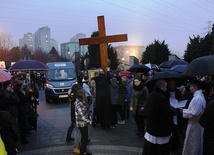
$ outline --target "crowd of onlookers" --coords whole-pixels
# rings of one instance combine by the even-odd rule
[[[7,81],[1,83],[0,92],[0,135],[2,144],[4,144],[5,149],[8,155],[13,155],[17,154],[18,150],[19,150],[21,145],[24,145],[29,143],[27,138],[29,134],[31,134],[32,130],[36,131],[38,114],[37,113],[37,105],[39,104],[38,100],[39,96],[38,87],[37,83],[33,80],[29,83],[27,78],[21,74],[12,74],[11,80]],[[4,150],[1,144],[1,150]]]
[[[87,152],[87,142],[90,141],[88,133],[88,125],[95,127],[99,127],[105,130],[117,128],[117,125],[125,125],[131,114],[135,120],[137,132],[135,136],[144,138],[144,142],[143,155],[167,155],[181,148],[183,155],[209,155],[214,154],[214,131],[214,87],[213,76],[207,74],[201,79],[194,78],[188,79],[186,83],[182,83],[182,86],[178,85],[177,80],[172,78],[160,79],[148,82],[153,75],[147,72],[141,73],[133,73],[117,71],[108,71],[106,74],[102,71],[95,71],[93,77],[89,77],[88,71],[79,71],[77,74],[77,83],[73,84],[68,94],[71,107],[71,124],[68,129],[66,141],[74,140],[74,144],[73,153],[83,155],[89,155],[93,153]],[[14,74],[11,80],[2,83],[0,90],[0,133],[2,141],[8,154],[11,155],[16,154],[20,146],[28,143],[27,137],[32,130],[36,130],[37,108],[39,95],[38,90],[44,88],[44,80],[42,75],[35,72],[31,77],[30,83],[26,76]],[[174,106],[170,103],[175,100],[178,101],[185,101],[184,106]],[[71,136],[74,131],[74,137]]]
[[[78,137],[84,136],[85,142],[88,137],[87,130],[82,131],[82,127],[86,128],[90,124],[94,127],[98,126],[105,130],[115,128],[120,124],[125,124],[130,115],[130,111],[133,114],[137,130],[136,135],[145,139],[144,144],[143,155],[168,155],[180,149],[183,155],[205,155],[214,153],[212,145],[213,147],[214,134],[211,132],[214,128],[214,116],[213,105],[214,87],[213,76],[209,75],[205,75],[202,79],[195,78],[185,79],[186,83],[182,83],[182,85],[178,85],[177,80],[172,78],[161,79],[149,82],[155,82],[154,87],[147,82],[153,75],[146,72],[144,73],[125,74],[121,72],[115,72],[109,71],[106,75],[102,71],[94,73],[96,74],[89,80],[87,72],[78,72],[78,87],[86,93],[82,100],[85,109],[85,113],[82,113],[76,106],[75,102],[78,102],[71,96],[74,94],[78,95],[77,90],[71,91],[70,97],[74,100],[70,100],[73,107],[71,110],[71,115],[74,115],[72,120],[74,128],[78,121],[80,121],[80,117],[88,119],[83,120],[83,126],[78,126],[80,132],[76,129],[74,139],[77,140],[72,153],[83,154],[82,150],[86,151],[86,144],[84,141],[84,150],[81,145],[81,138],[75,138]],[[170,103],[175,100],[179,103],[179,101],[184,101],[184,106],[172,107],[174,106]],[[67,141],[74,140],[70,137],[72,130],[68,130]],[[90,107],[93,107],[91,117],[89,117],[90,113]],[[83,114],[81,116],[77,113]]]

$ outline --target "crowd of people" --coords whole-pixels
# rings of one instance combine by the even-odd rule
[[[138,73],[121,75],[120,72],[109,72],[105,74],[101,71],[95,73],[94,77],[89,80],[86,73],[78,74],[78,84],[76,84],[72,87],[72,91],[69,93],[71,106],[71,116],[73,113],[72,125],[71,123],[72,129],[75,128],[75,133],[73,138],[71,138],[71,134],[72,130],[68,130],[67,138],[66,141],[75,140],[75,146],[72,152],[80,155],[87,154],[91,154],[86,151],[86,147],[88,139],[88,125],[92,125],[94,128],[98,126],[105,130],[115,128],[120,124],[124,125],[129,117],[131,112],[133,114],[137,130],[136,135],[144,138],[143,155],[168,155],[180,149],[182,150],[182,155],[209,155],[214,154],[213,143],[214,135],[212,132],[214,128],[213,98],[214,94],[214,84],[213,77],[209,75],[205,75],[202,79],[195,78],[188,80],[188,82],[179,87],[178,86],[176,79],[170,78],[156,80],[154,88],[147,88],[150,86],[145,83],[153,76],[146,73]],[[172,97],[178,101],[185,101],[185,105],[181,107],[175,107],[170,103]],[[76,87],[82,91],[78,93]],[[94,110],[90,110],[91,106]]]
[[[117,128],[117,125],[125,125],[131,114],[136,122],[136,137],[144,138],[143,155],[167,155],[179,149],[182,149],[182,155],[209,155],[214,154],[214,135],[213,131],[214,127],[214,85],[213,76],[206,75],[201,79],[193,78],[182,86],[178,87],[176,79],[171,78],[154,80],[155,86],[151,85],[147,85],[149,80],[152,76],[147,73],[121,74],[121,72],[115,72],[109,71],[105,75],[103,71],[95,72],[93,77],[89,79],[87,72],[78,72],[77,77],[78,82],[72,85],[68,93],[70,105],[71,117],[71,123],[67,131],[66,142],[74,141],[74,147],[72,151],[74,154],[87,155],[93,154],[87,151],[87,143],[90,141],[88,133],[88,126],[97,127],[106,130]],[[25,82],[21,81],[25,79],[23,79],[14,74],[11,80],[2,83],[0,90],[0,146],[4,145],[8,155],[15,155],[19,146],[28,143],[27,137],[31,130],[37,130],[33,124],[38,116],[37,109],[39,94],[38,92],[39,88],[38,83],[33,80],[28,87],[25,87]],[[171,103],[171,98],[181,101],[186,100],[185,105],[181,107],[174,107]]]
[[[39,104],[38,99],[39,98],[38,85],[33,82],[27,86],[25,82],[26,79],[15,74],[13,74],[11,80],[0,83],[0,101],[1,99],[0,106],[0,139],[2,143],[1,149],[6,151],[8,155],[16,155],[19,150],[21,145],[25,145],[29,143],[27,138],[29,133],[30,135],[33,129],[36,131],[37,116],[38,118],[37,109],[37,105]],[[4,144],[4,149],[3,147]]]

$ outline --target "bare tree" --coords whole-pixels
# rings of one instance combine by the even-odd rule
[[[11,48],[12,48],[14,44],[11,38],[12,38],[10,34],[0,33],[0,49],[3,50],[7,50],[7,51]]]

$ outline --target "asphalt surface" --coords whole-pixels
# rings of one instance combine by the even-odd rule
[[[40,91],[40,96],[38,108],[37,107],[39,116],[37,120],[37,131],[31,131],[27,138],[30,144],[21,145],[18,155],[69,155],[73,154],[72,150],[74,146],[74,141],[66,142],[66,138],[67,130],[70,124],[70,112],[69,103],[64,102],[62,103],[57,103],[47,104],[44,100],[44,91]],[[104,130],[98,125],[95,127],[89,126],[89,134],[90,142],[88,142],[87,148],[88,152],[90,152],[94,155],[141,155],[143,150],[143,144],[144,138],[136,136],[137,129],[132,114],[129,119],[126,119],[126,123],[123,125],[117,125],[115,129]],[[179,155],[180,153],[179,151],[171,155]]]
[[[74,146],[74,141],[66,142],[66,136],[67,130],[70,124],[70,112],[69,103],[57,103],[47,104],[44,100],[44,91],[40,91],[40,103],[37,108],[39,116],[37,120],[37,131],[31,131],[27,138],[30,144],[22,145],[18,154],[19,155],[63,155],[72,154],[72,150]],[[86,149],[94,155],[122,155],[120,154],[129,155],[138,155],[142,154],[143,146],[143,138],[139,138],[136,134],[137,131],[135,123],[132,117],[127,119],[125,125],[117,125],[115,129],[104,130],[98,125],[95,127],[89,126],[89,135],[90,141]]]

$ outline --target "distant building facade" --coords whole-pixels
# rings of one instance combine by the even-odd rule
[[[26,45],[30,50],[34,50],[35,48],[34,44],[35,46],[34,41],[33,34],[29,32],[29,33],[24,34],[24,37],[21,39],[19,39],[19,46],[22,47]]]
[[[79,52],[79,55],[80,57],[85,55],[88,51],[87,45],[81,46],[79,44],[79,39],[84,38],[86,38],[86,35],[82,33],[79,33],[77,34],[71,38],[69,42],[63,43],[59,46],[61,46],[61,56],[67,59],[71,60],[73,55],[74,55],[75,52]]]
[[[47,53],[51,50],[52,47],[50,43],[51,36],[50,32],[50,28],[46,26],[46,27],[39,28],[34,34],[34,36],[35,50],[39,50],[40,49]]]
[[[39,28],[34,34],[33,34],[29,32],[29,33],[26,34],[25,33],[23,38],[19,40],[19,46],[22,47],[25,45],[27,45],[28,48],[34,51],[37,50],[41,50],[47,53],[52,49],[53,46],[58,52],[58,44],[56,40],[51,38],[51,32],[49,27],[47,26]]]
[[[118,67],[123,70],[129,69],[128,68],[132,65],[140,62],[138,61],[142,59],[141,58],[144,51],[145,53],[145,47],[143,46],[125,45],[123,46],[117,46],[113,48],[115,49],[117,53],[117,57],[121,60],[118,61],[120,61],[120,65]]]
[[[177,55],[173,54],[171,55],[169,55],[168,58],[169,62],[171,60],[181,60]]]

